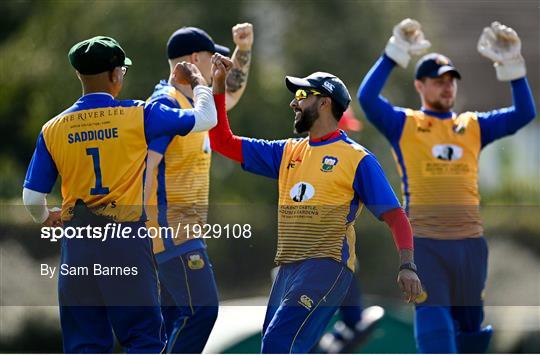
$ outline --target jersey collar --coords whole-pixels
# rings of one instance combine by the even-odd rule
[[[111,94],[103,92],[94,92],[96,93],[92,93],[84,95],[77,101],[82,102],[93,101],[104,100],[113,100],[114,98]]]
[[[445,113],[436,112],[428,110],[423,107],[422,106],[421,111],[430,116],[432,116],[441,119],[448,119],[453,117],[454,116],[454,112],[453,111],[443,112]]]
[[[346,136],[345,132],[339,129],[337,130],[332,132],[322,137],[309,140],[309,145],[312,146],[321,146],[323,145],[330,144],[339,140],[342,139],[346,138]]]

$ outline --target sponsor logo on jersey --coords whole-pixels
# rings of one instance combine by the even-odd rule
[[[418,123],[417,128],[417,130],[418,132],[427,133],[431,132],[431,128],[433,124],[431,120],[428,120],[425,122]]]
[[[297,302],[308,310],[312,310],[311,309],[313,305],[313,300],[309,297],[306,295],[301,295],[299,301]]]
[[[310,184],[306,182],[298,182],[292,187],[290,191],[290,195],[291,199],[295,202],[304,202],[309,200],[314,196],[315,192],[315,191],[314,187]]]
[[[188,266],[190,269],[195,270],[201,269],[204,267],[205,263],[200,253],[195,253],[188,256]]]
[[[339,160],[335,157],[329,156],[325,156],[322,161],[322,164],[321,171],[326,172],[332,172],[334,167],[337,165],[338,161]]]
[[[296,157],[298,158],[292,159],[290,160],[287,166],[287,169],[291,169],[296,167],[296,165],[302,162],[302,159],[300,157]]]
[[[451,161],[457,160],[461,158],[463,154],[463,149],[457,145],[449,144],[442,144],[433,146],[432,151],[432,155],[436,158],[440,160]]]

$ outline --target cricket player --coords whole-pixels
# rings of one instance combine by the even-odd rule
[[[383,317],[385,312],[383,308],[375,305],[365,308],[363,306],[363,298],[360,285],[360,280],[358,272],[355,272],[348,291],[337,313],[338,319],[330,331],[324,334],[314,352],[317,353],[351,353],[357,351],[360,346],[367,341]],[[361,131],[362,127],[361,122],[357,120],[350,105],[339,121],[338,127],[348,133]],[[358,269],[358,262],[355,268]]]
[[[482,328],[484,291],[487,273],[487,260],[488,252],[479,211],[478,160],[481,150],[493,141],[512,134],[533,120],[536,114],[533,99],[526,77],[525,63],[520,51],[522,43],[514,30],[496,22],[484,29],[478,43],[479,52],[493,61],[498,80],[511,82],[513,106],[487,112],[471,112],[457,113],[453,111],[460,74],[448,58],[438,53],[427,54],[417,62],[414,84],[422,103],[421,109],[407,109],[391,105],[380,93],[392,70],[397,64],[406,68],[412,54],[418,54],[430,46],[416,20],[405,19],[396,26],[383,54],[364,79],[358,92],[358,99],[368,118],[390,142],[402,180],[403,200],[414,231],[416,259],[425,294],[417,300],[415,316],[415,335],[419,353],[471,353],[486,352],[492,332],[491,327]]]
[[[213,272],[203,239],[188,239],[187,227],[192,232],[195,225],[203,226],[207,221],[211,152],[208,132],[196,132],[184,137],[174,136],[161,137],[149,142],[148,163],[145,186],[150,220],[149,224],[175,228],[175,232],[169,236],[153,239],[153,247],[159,267],[159,276],[161,287],[162,311],[169,340],[166,351],[176,353],[202,353],[217,317],[219,298]],[[185,61],[196,65],[209,84],[212,80],[211,57],[214,53],[229,55],[229,49],[215,43],[205,31],[195,27],[183,27],[172,34],[167,44],[167,53],[171,70],[169,81],[161,80],[148,102],[158,102],[169,107],[190,109],[193,104],[193,91],[189,85],[177,85],[173,79],[173,70],[177,62]],[[241,23],[232,28],[233,40],[237,46],[232,57],[234,65],[227,77],[226,101],[229,109],[235,106],[245,90],[251,57],[251,49],[253,42],[253,31],[251,23]]]
[[[397,282],[411,303],[422,290],[413,261],[412,232],[408,221],[375,157],[362,146],[349,139],[345,133],[338,129],[338,122],[350,101],[349,93],[341,80],[330,73],[316,72],[305,78],[286,77],[287,88],[296,95],[290,104],[295,114],[294,126],[297,133],[309,133],[307,138],[270,141],[235,136],[230,130],[226,114],[224,94],[215,96],[219,124],[209,133],[213,150],[240,163],[246,171],[279,180],[278,236],[276,262],[281,267],[273,284],[263,328],[262,353],[308,353],[315,346],[332,316],[340,305],[350,286],[355,262],[355,238],[354,222],[364,204],[376,216],[390,224],[402,260]]]
[[[131,62],[117,41],[109,37],[98,36],[75,44],[69,52],[68,57],[82,85],[83,96],[70,107],[46,123],[42,129],[24,182],[23,201],[35,221],[47,227],[54,226],[93,226],[102,227],[102,233],[114,222],[121,224],[122,231],[127,231],[128,238],[95,239],[93,234],[80,239],[62,239],[61,265],[90,271],[84,274],[60,274],[58,290],[64,351],[68,353],[107,353],[113,350],[113,332],[127,353],[161,353],[165,345],[157,276],[150,241],[146,236],[145,218],[143,208],[143,182],[148,141],[166,135],[177,134],[181,135],[207,130],[216,124],[216,112],[211,90],[196,67],[188,63],[178,63],[174,68],[172,79],[176,84],[190,84],[194,93],[194,107],[190,109],[173,109],[160,104],[133,100],[116,100],[123,86],[124,77]],[[45,197],[51,191],[59,174],[62,179],[62,212],[49,212]],[[96,273],[95,265],[99,265],[99,269],[121,270],[122,274]]]

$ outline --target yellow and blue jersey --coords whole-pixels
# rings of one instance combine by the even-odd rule
[[[480,129],[477,116],[473,113],[453,114],[445,119],[441,119],[425,111],[406,110],[402,133],[394,151],[402,178],[404,194],[410,220],[414,226],[416,235],[435,235],[443,239],[459,236],[478,237],[483,234],[479,208],[480,202],[478,187],[478,162],[480,151]]]
[[[402,181],[403,199],[415,236],[439,239],[457,239],[483,236],[483,229],[479,210],[480,202],[478,187],[478,159],[482,148],[495,140],[512,134],[535,118],[534,103],[526,77],[511,82],[514,106],[487,112],[467,112],[460,114],[452,112],[441,113],[431,112],[425,109],[415,110],[394,107],[383,97],[379,95],[395,63],[384,54],[367,75],[359,89],[358,98],[366,116],[390,142]]]
[[[310,142],[307,138],[272,141],[242,138],[243,168],[250,172],[276,179],[279,183],[278,238],[277,254],[274,260],[280,265],[313,258],[329,258],[345,264],[354,271],[356,237],[354,227],[354,223],[364,204],[378,218],[386,211],[401,207],[382,170],[374,156],[362,146],[349,139],[343,131],[339,136],[322,142]]]
[[[45,124],[38,138],[36,148],[27,172],[24,187],[38,192],[49,193],[52,189],[59,174],[62,178],[62,220],[70,220],[73,212],[72,208],[79,199],[100,215],[106,216],[117,222],[129,222],[138,221],[144,218],[143,209],[143,178],[146,165],[147,141],[168,134],[179,134],[184,135],[190,132],[195,122],[193,111],[173,109],[157,103],[146,104],[142,101],[130,100],[115,100],[111,95],[103,93],[95,93],[83,96],[72,106]]]
[[[180,223],[181,227],[172,235],[167,238],[157,238],[153,239],[154,252],[157,256],[158,261],[206,246],[199,238],[185,245],[188,236],[183,226],[203,225],[207,222],[211,152],[208,132],[194,132],[185,137],[173,136],[163,137],[150,141],[148,149],[164,155],[155,175],[156,178],[148,204],[152,206],[157,206],[157,214],[152,217],[150,223],[154,225],[174,227],[175,231]],[[192,108],[193,102],[174,87],[165,81],[161,81],[148,101],[161,103],[170,107],[186,109]]]

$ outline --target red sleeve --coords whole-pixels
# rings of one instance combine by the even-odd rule
[[[210,141],[212,150],[216,151],[221,154],[231,159],[243,163],[242,146],[242,140],[239,136],[234,136],[230,128],[227,116],[225,101],[225,94],[219,94],[214,96],[214,99],[217,111],[218,122],[216,126],[212,129],[209,132]]]
[[[401,208],[396,208],[391,210],[384,213],[381,217],[387,224],[390,228],[393,235],[394,241],[398,250],[407,249],[413,250],[413,235],[411,226],[409,221],[403,209]]]

